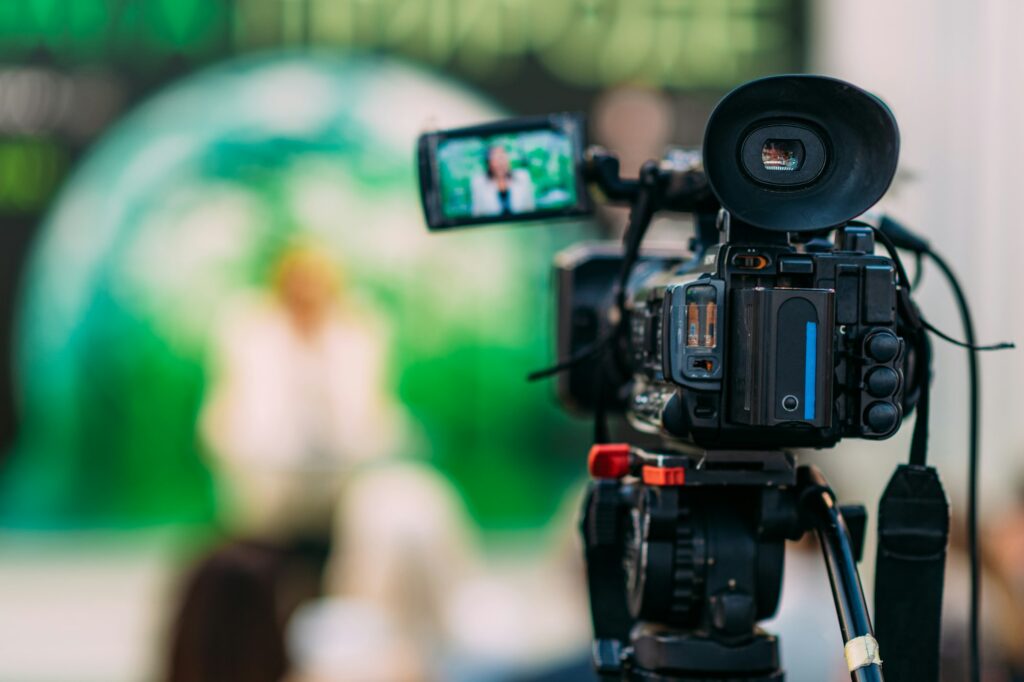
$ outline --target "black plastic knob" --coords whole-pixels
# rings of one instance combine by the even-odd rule
[[[895,358],[899,352],[900,348],[900,340],[895,334],[886,330],[873,333],[867,340],[866,345],[866,352],[869,357],[879,362],[888,362]]]
[[[871,431],[875,433],[887,433],[893,430],[896,426],[899,419],[899,413],[896,407],[892,403],[884,402],[875,402],[869,406],[864,415],[865,422]]]
[[[899,384],[899,376],[896,371],[888,367],[877,367],[868,373],[865,380],[865,386],[868,393],[872,396],[878,398],[883,398],[892,395],[896,390]]]

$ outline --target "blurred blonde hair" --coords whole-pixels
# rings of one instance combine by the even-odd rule
[[[279,295],[283,294],[288,280],[293,274],[298,273],[314,277],[328,289],[333,296],[344,289],[345,282],[344,271],[340,264],[329,256],[327,248],[308,239],[288,246],[276,259],[271,271],[270,283],[273,291]]]

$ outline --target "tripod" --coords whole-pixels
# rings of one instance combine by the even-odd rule
[[[862,547],[866,513],[863,507],[840,507],[822,474],[815,467],[796,467],[790,454],[780,451],[706,451],[695,454],[651,454],[624,444],[595,445],[590,454],[590,470],[595,479],[586,498],[582,524],[595,635],[593,661],[602,681],[659,682],[781,682],[785,676],[780,664],[777,638],[761,630],[756,624],[776,612],[781,590],[784,544],[812,529],[820,538],[853,682],[881,682],[881,664],[856,566]]]

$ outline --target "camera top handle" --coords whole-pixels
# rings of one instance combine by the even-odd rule
[[[677,158],[669,157],[659,162],[649,161],[642,167],[638,179],[621,178],[619,158],[596,145],[587,150],[582,169],[585,180],[599,189],[609,203],[624,204],[643,209],[636,215],[631,217],[629,227],[634,240],[641,240],[648,223],[655,212],[663,210],[695,214],[697,228],[697,245],[693,251],[703,250],[718,241],[718,234],[715,228],[716,218],[721,205],[713,193],[697,154],[686,153]]]
[[[715,222],[721,205],[713,193],[697,154],[684,154],[681,163],[670,157],[661,162],[649,161],[642,166],[636,179],[621,178],[619,159],[602,148],[595,146],[588,149],[583,166],[583,174],[586,181],[597,186],[609,203],[628,204],[631,210],[626,231],[623,236],[624,259],[617,285],[616,300],[619,309],[623,308],[627,281],[639,254],[640,245],[654,214],[662,210],[692,213],[695,217],[696,237],[692,245],[693,252],[698,255],[720,240]]]
[[[696,154],[683,154],[681,161],[668,157],[660,163],[650,162],[655,168],[655,181],[659,190],[657,210],[669,210],[681,212],[717,212],[720,204],[713,194]],[[597,186],[609,201],[615,203],[633,203],[641,190],[642,178],[628,179],[620,177],[620,163],[617,157],[598,146],[592,146],[587,150],[582,170],[586,181]]]

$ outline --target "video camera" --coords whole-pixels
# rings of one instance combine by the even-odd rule
[[[765,78],[738,87],[721,100],[708,119],[702,153],[675,150],[642,166],[636,179],[623,179],[615,156],[587,144],[582,115],[558,114],[424,134],[417,144],[423,210],[432,231],[477,224],[584,216],[593,213],[592,187],[609,203],[627,203],[631,211],[621,246],[577,245],[557,255],[559,363],[531,377],[557,376],[560,397],[569,408],[595,414],[595,442],[588,459],[593,482],[584,505],[582,524],[595,635],[594,666],[603,679],[652,682],[775,681],[784,679],[776,640],[756,625],[776,611],[781,585],[784,543],[815,530],[828,567],[852,680],[882,680],[879,639],[889,647],[889,682],[937,681],[940,616],[949,521],[948,505],[936,472],[925,464],[930,366],[929,330],[951,341],[927,323],[910,297],[912,286],[896,249],[931,257],[955,285],[975,370],[973,336],[965,302],[950,270],[923,240],[888,218],[877,226],[858,219],[886,193],[896,171],[900,138],[893,115],[880,99],[848,83],[827,77],[790,75]],[[888,439],[917,410],[910,464],[899,467],[881,502],[876,598],[877,640],[857,573],[867,516],[863,506],[840,506],[823,476],[780,448],[833,446],[843,438]],[[640,248],[652,217],[659,211],[692,213],[696,231],[688,249]],[[625,415],[625,442],[612,443],[606,417],[614,412]],[[972,425],[971,480],[975,480],[978,442]],[[969,530],[976,549],[973,486]],[[976,389],[970,407],[976,425]]]
[[[895,173],[899,142],[895,119],[880,100],[838,80],[790,76],[759,80],[735,90],[717,106],[708,123],[702,165],[675,166],[669,158],[657,167],[653,203],[669,210],[691,210],[715,221],[720,229],[706,232],[693,254],[640,255],[623,287],[627,295],[620,311],[613,294],[627,254],[604,247],[571,250],[556,259],[559,288],[559,350],[571,358],[620,328],[610,365],[602,369],[596,356],[565,371],[558,387],[565,403],[579,409],[626,409],[635,428],[691,441],[703,447],[832,446],[843,437],[886,438],[895,433],[912,405],[913,390],[905,390],[910,355],[900,334],[895,263],[875,254],[872,228],[847,224],[881,198]],[[614,159],[599,150],[584,151],[582,117],[562,114],[425,135],[420,141],[420,174],[425,212],[432,229],[507,220],[526,220],[586,214],[592,208],[586,180],[610,190],[613,198],[636,198],[643,188],[619,181]],[[509,197],[529,173],[535,198],[525,211],[480,212],[481,194],[500,192],[488,166],[491,150],[505,150],[519,171],[508,171]],[[824,237],[835,229],[834,244]]]

